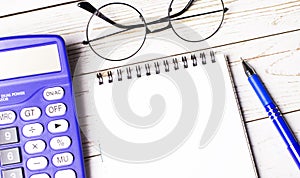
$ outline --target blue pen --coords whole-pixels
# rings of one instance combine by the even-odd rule
[[[248,78],[248,80],[255,91],[261,102],[265,108],[267,113],[269,117],[272,121],[282,138],[287,146],[287,148],[292,156],[299,169],[300,169],[300,147],[296,139],[288,125],[285,121],[281,113],[278,109],[275,103],[271,98],[269,94],[264,86],[261,81],[259,77],[256,73],[254,69],[246,62],[242,59],[242,64],[245,72]]]

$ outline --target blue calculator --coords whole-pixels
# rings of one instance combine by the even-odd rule
[[[62,38],[56,35],[30,35],[28,36],[19,36],[0,38],[0,164],[1,178],[84,178],[85,176],[79,126],[77,118],[73,93],[72,89],[71,78],[64,42]]]

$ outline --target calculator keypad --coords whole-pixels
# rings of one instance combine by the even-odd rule
[[[70,137],[66,136],[61,136],[63,137],[55,137],[51,139],[50,143],[50,147],[55,150],[60,150],[65,149],[69,147],[70,147],[71,143],[71,141]]]
[[[40,174],[36,174],[31,176],[30,178],[50,178],[50,176],[48,174],[44,173]]]
[[[73,163],[73,159],[74,159],[72,154],[67,152],[65,153],[57,154],[53,156],[52,161],[53,164],[58,167],[71,165]]]
[[[17,143],[19,140],[17,130],[17,128],[15,127],[11,128],[1,129],[0,132],[0,145],[4,145],[8,144]]]
[[[62,99],[64,95],[64,89],[60,87],[51,87],[53,88],[49,88],[45,90],[44,89],[43,95],[45,99],[49,101]]]
[[[23,178],[23,169],[21,168],[14,168],[16,169],[3,170],[2,173],[2,177],[5,178]]]
[[[10,110],[5,110],[0,112],[0,126],[3,126],[14,123],[18,118],[18,113],[22,125],[17,127],[9,127],[0,129],[0,146],[4,145],[9,147],[0,149],[0,164],[5,167],[1,170],[2,178],[23,178],[27,177],[34,178],[55,178],[76,178],[76,173],[74,170],[67,167],[72,165],[75,159],[73,153],[65,151],[72,146],[72,139],[67,133],[70,127],[70,124],[66,118],[67,109],[68,109],[66,104],[62,102],[55,102],[55,100],[63,99],[66,91],[61,87],[46,88],[42,93],[42,98],[49,103],[43,107],[41,106],[30,106],[21,108],[19,112],[12,109]],[[50,165],[55,166],[58,170],[52,175],[48,174],[47,169]],[[23,146],[20,146],[20,140],[25,137],[26,141]],[[52,136],[47,141],[43,138],[45,134]],[[44,152],[50,152],[54,155],[50,156],[45,155]],[[26,169],[30,170],[32,175],[26,175]],[[9,165],[15,165],[15,168],[11,168]],[[10,167],[5,169],[6,165]],[[22,159],[25,154],[26,158]],[[23,156],[22,150],[24,150],[24,154]],[[21,162],[24,166],[20,166]],[[45,171],[44,173],[40,171]]]
[[[46,157],[40,156],[41,157],[36,157],[28,159],[27,163],[27,167],[28,169],[33,171],[36,170],[41,170],[45,168],[46,168],[47,164],[48,166],[48,161]]]
[[[33,123],[35,124],[29,124],[24,126],[22,130],[24,136],[29,137],[33,137],[40,136],[43,132],[44,129],[43,128],[42,124],[38,123]]]
[[[46,146],[45,142],[42,140],[33,140],[35,141],[30,141],[26,142],[25,147],[24,147],[26,152],[29,154],[35,154],[43,152],[45,150]]]
[[[18,147],[14,148],[13,148],[2,150],[0,151],[1,159],[0,158],[1,162],[1,166],[9,165],[19,163],[21,162],[20,151]]]
[[[10,124],[14,122],[16,119],[16,115],[13,111],[7,110],[9,111],[4,111],[0,112],[0,125]]]
[[[56,104],[51,104],[46,107],[46,114],[50,117],[62,116],[65,115],[66,111],[66,105],[62,103],[54,103]]]
[[[69,170],[64,170],[56,172],[55,177],[53,178],[76,178],[76,174],[73,170],[67,169]]]
[[[52,133],[62,133],[67,131],[69,126],[69,124],[67,120],[63,119],[58,119],[60,120],[54,120],[50,122],[49,121],[48,128],[49,132]]]
[[[30,108],[25,108],[21,110],[20,115],[23,120],[28,121],[34,120],[38,119],[41,115],[41,110],[37,107],[28,107]]]

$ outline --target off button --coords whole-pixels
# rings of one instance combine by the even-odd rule
[[[65,104],[63,103],[54,103],[56,104],[51,104],[46,107],[46,114],[50,117],[61,116],[65,115],[66,111],[66,109],[67,109]]]
[[[48,88],[44,90],[43,95],[45,99],[49,101],[54,100],[58,100],[63,98],[64,94],[64,89],[61,87],[55,87],[51,88]]]

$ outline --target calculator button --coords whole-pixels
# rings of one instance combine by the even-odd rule
[[[42,140],[37,140],[33,141],[30,141],[26,142],[25,147],[25,151],[30,154],[34,154],[43,152],[45,150],[46,146],[45,142]]]
[[[16,116],[15,112],[8,110],[9,111],[4,111],[0,112],[0,125],[10,124],[14,122],[16,120]]]
[[[19,142],[18,134],[17,132],[17,128],[15,127],[11,128],[1,129],[0,132],[0,145],[11,144],[11,143],[15,143]]]
[[[50,178],[50,176],[48,174],[44,173],[40,174],[35,174],[29,177],[32,178]],[[65,178],[67,178],[66,176]]]
[[[69,126],[69,124],[67,120],[63,119],[58,119],[60,120],[55,120],[51,121],[48,125],[48,128],[49,132],[54,133],[59,133],[66,132],[68,130]]]
[[[55,150],[59,150],[68,148],[71,144],[71,139],[67,136],[63,136],[59,137],[56,137],[52,139],[51,138],[50,144],[51,148]]]
[[[73,162],[73,155],[70,153],[60,153],[62,154],[57,154],[53,156],[52,161],[53,164],[58,167],[71,165]]]
[[[48,89],[44,90],[43,95],[45,99],[50,101],[53,100],[58,100],[63,98],[64,94],[64,89],[60,87],[54,87],[52,88],[46,88]]]
[[[23,176],[23,172],[22,168],[14,168],[16,169],[3,170],[2,173],[2,178],[24,178]]]
[[[7,165],[9,165],[19,163],[21,162],[21,160],[19,148],[12,148],[3,150],[0,151],[1,159],[1,164],[2,166]]]
[[[43,126],[41,124],[37,123],[33,124],[29,124],[24,126],[22,131],[24,135],[24,136],[29,137],[40,136],[42,134],[43,130]]]
[[[48,166],[48,162],[47,158],[46,158],[42,156],[41,157],[37,157],[28,159],[27,163],[27,167],[28,169],[33,171],[36,170],[41,170],[45,168],[46,168],[47,164]]]
[[[50,117],[61,116],[65,114],[66,112],[66,105],[62,103],[58,103],[54,104],[51,104],[46,107],[46,114]]]
[[[77,177],[75,171],[70,169],[66,170],[62,170],[55,173],[55,177],[53,178],[75,178]]]
[[[41,115],[41,110],[37,107],[28,107],[30,108],[26,108],[22,109],[20,115],[23,120],[27,121],[34,120],[38,119]]]

